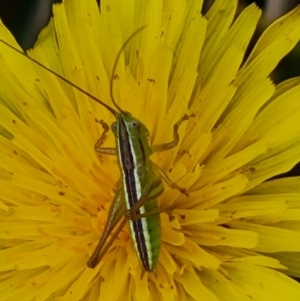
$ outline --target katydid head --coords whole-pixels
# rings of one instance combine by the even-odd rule
[[[116,137],[120,135],[122,131],[122,127],[125,128],[127,133],[130,138],[136,138],[140,140],[148,140],[149,138],[149,132],[147,128],[142,122],[131,115],[131,113],[127,112],[123,112],[121,113],[117,113],[116,117],[116,121],[112,123],[111,128],[111,129]]]

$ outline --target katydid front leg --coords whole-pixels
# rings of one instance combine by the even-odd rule
[[[151,147],[153,151],[154,152],[152,153],[165,151],[173,148],[177,146],[180,140],[178,130],[182,122],[186,121],[190,118],[195,117],[195,114],[187,115],[186,113],[179,121],[174,124],[173,129],[173,139],[171,142],[155,145]],[[189,196],[185,188],[180,187],[180,186],[173,182],[171,180],[167,175],[159,166],[154,163],[153,163],[161,175],[164,180],[170,188],[179,190],[181,193],[187,195],[185,196]]]
[[[173,125],[173,139],[171,142],[159,144],[157,145],[153,145],[151,148],[153,152],[152,153],[165,151],[173,148],[177,146],[180,140],[179,137],[178,129],[182,122],[186,121],[190,118],[195,117],[195,114],[187,115],[186,113],[180,120]]]
[[[102,120],[99,121],[97,120],[95,121],[99,123],[102,125],[103,131],[100,137],[97,141],[94,146],[95,151],[100,154],[111,155],[117,155],[116,150],[115,148],[109,147],[103,147],[101,146],[104,142],[106,138],[106,134],[108,133],[109,129],[109,125]]]

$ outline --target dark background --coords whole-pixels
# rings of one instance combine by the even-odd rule
[[[48,22],[52,14],[52,4],[61,2],[61,0],[0,0],[0,16],[5,25],[11,30],[21,47],[25,50],[31,48],[36,40],[39,32]],[[252,44],[253,45],[261,32],[274,20],[292,9],[300,3],[300,0],[258,0],[254,1],[248,0],[239,0],[239,7],[238,11],[240,11],[247,5],[254,2],[262,9],[264,13],[257,30],[257,33]],[[300,53],[300,45],[284,59],[273,74],[272,77],[276,83],[288,78],[300,75],[299,61]],[[207,11],[213,2],[215,0],[204,0],[203,13]],[[295,65],[295,59],[299,63]],[[95,0],[99,4],[100,0]]]

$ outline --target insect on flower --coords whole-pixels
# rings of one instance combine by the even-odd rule
[[[116,147],[103,147],[102,145],[106,139],[106,135],[109,130],[109,126],[102,120],[98,121],[102,126],[103,132],[94,147],[97,153],[104,155],[112,155],[117,156],[119,166],[121,173],[121,177],[113,188],[115,195],[110,208],[106,224],[102,235],[99,242],[87,263],[87,267],[94,268],[103,257],[128,220],[130,232],[135,249],[144,271],[150,272],[155,270],[159,257],[161,241],[160,219],[159,214],[160,210],[157,203],[157,197],[163,193],[164,188],[162,178],[172,189],[177,189],[182,193],[188,196],[186,190],[173,183],[163,171],[154,163],[150,159],[151,153],[165,151],[175,147],[179,142],[178,128],[182,122],[188,120],[193,115],[184,115],[173,127],[173,140],[169,142],[151,146],[149,144],[149,131],[143,123],[121,108],[116,102],[113,95],[113,84],[116,73],[116,69],[120,56],[133,37],[145,28],[143,27],[137,30],[125,41],[118,54],[113,67],[112,75],[110,81],[110,93],[112,101],[117,111],[102,101],[63,77],[9,44],[2,40],[0,41],[56,76],[76,89],[80,91],[100,104],[113,114],[116,120],[111,126],[111,129],[114,134]],[[121,222],[109,240],[108,237],[121,220]]]

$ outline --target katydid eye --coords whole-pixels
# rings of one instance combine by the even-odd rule
[[[111,126],[111,129],[114,133],[116,131],[117,127],[117,122],[113,122]]]
[[[132,126],[137,129],[139,129],[141,124],[140,123],[138,120],[133,120],[132,122]]]

